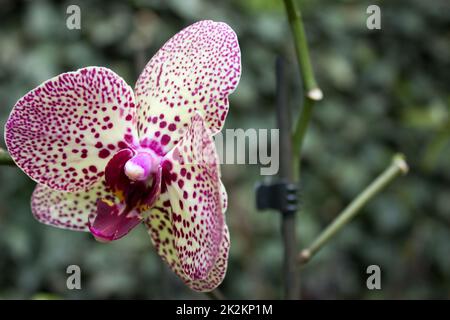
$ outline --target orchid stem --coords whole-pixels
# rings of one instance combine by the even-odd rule
[[[0,165],[13,166],[15,166],[15,164],[13,160],[9,154],[8,153],[8,152],[0,148]]]
[[[312,112],[315,103],[312,99],[305,98],[301,112],[292,137],[293,148],[294,166],[295,170],[295,174],[300,180],[301,164],[301,155],[303,144],[304,138],[311,118]]]
[[[279,114],[278,119],[280,131],[280,140],[284,146],[283,151],[284,156],[287,158],[284,162],[282,177],[292,183],[297,183],[300,179],[300,172],[301,152],[304,138],[311,116],[313,106],[316,101],[322,99],[323,93],[318,87],[314,75],[309,55],[309,51],[305,31],[301,17],[301,13],[294,0],[283,0],[285,7],[287,16],[290,26],[295,47],[299,71],[302,79],[304,92],[303,103],[298,119],[294,127],[293,134],[291,131],[290,118],[290,114]],[[296,222],[295,212],[283,213],[282,226],[283,241],[285,253],[284,264],[285,298],[290,299],[298,299],[300,296],[300,290],[299,275],[296,269]],[[282,108],[278,107],[278,112],[290,113],[288,106]],[[284,102],[279,104],[282,106]],[[282,131],[286,132],[282,135]]]
[[[388,168],[381,174],[364,190],[355,198],[313,242],[309,247],[301,251],[299,257],[300,264],[305,264],[345,226],[357,215],[366,204],[384,189],[396,178],[400,175],[406,175],[409,169],[407,164],[403,155],[398,154],[393,157],[392,162]]]
[[[219,289],[215,289],[215,290],[208,292],[204,293],[212,300],[226,300],[225,296],[223,294]]]
[[[295,126],[292,138],[293,142],[293,154],[297,160],[301,160],[301,152],[306,131],[310,120],[313,107],[315,103],[323,98],[323,94],[321,90],[318,86],[315,78],[310,58],[307,40],[300,10],[294,0],[284,0],[285,6],[295,45],[297,61],[303,84],[304,94],[302,108]],[[300,174],[300,169],[298,168],[296,173]],[[298,161],[295,166],[299,165]]]

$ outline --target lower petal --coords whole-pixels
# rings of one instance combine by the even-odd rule
[[[219,254],[215,263],[213,267],[205,279],[190,280],[189,278],[186,282],[186,284],[196,291],[205,292],[210,291],[214,289],[219,285],[220,285],[224,278],[227,270],[227,264],[229,252],[230,244],[230,237],[228,229],[226,225],[224,225],[223,236],[221,243]]]
[[[187,133],[172,151],[166,155],[163,167],[161,195],[147,216],[145,222],[158,253],[169,265],[176,274],[193,289],[199,291],[208,291],[213,289],[221,283],[225,275],[230,242],[224,215],[227,205],[227,197],[225,189],[220,180],[220,169],[212,138],[200,115],[195,115]]]
[[[175,248],[185,273],[192,279],[205,279],[213,266],[218,256],[223,235],[224,216],[222,199],[223,195],[222,184],[220,180],[220,170],[218,158],[210,131],[207,127],[201,115],[195,114],[185,135],[175,147],[165,156],[162,164],[163,170],[162,191],[168,194],[168,201],[161,204],[170,212],[172,229],[175,240]]]
[[[60,228],[81,231],[89,231],[88,224],[89,218],[93,218],[96,214],[97,209],[96,205],[97,199],[102,198],[111,199],[111,195],[103,180],[93,185],[88,191],[70,192],[57,191],[40,184],[37,185],[32,195],[31,204],[32,213],[37,220],[45,224],[54,226]]]
[[[163,205],[164,201],[168,201],[168,194],[163,194],[154,207],[150,210],[149,214],[144,223],[147,228],[152,241],[158,253],[161,257],[178,276],[192,289],[196,291],[203,292],[211,291],[221,284],[226,274],[230,243],[230,238],[227,226],[224,223],[223,232],[223,236],[220,245],[219,253],[209,273],[202,279],[192,279],[184,270],[181,262],[178,256],[175,246],[175,240],[171,225],[170,213]]]

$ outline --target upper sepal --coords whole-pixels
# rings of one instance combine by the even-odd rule
[[[138,127],[140,138],[156,142],[161,145],[164,153],[172,149],[184,135],[192,117],[196,112],[200,113],[205,120],[206,127],[214,134],[221,130],[228,112],[228,96],[234,91],[238,84],[241,72],[241,55],[237,37],[234,31],[225,23],[206,20],[192,24],[175,35],[159,50],[147,65],[138,80],[135,86],[136,99],[139,106],[138,117]]]

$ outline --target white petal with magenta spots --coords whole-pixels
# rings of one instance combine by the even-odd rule
[[[224,215],[226,211],[228,206],[228,197],[226,189],[223,183],[221,181],[221,194],[222,208]]]
[[[20,99],[12,111],[5,127],[5,138],[8,149],[16,164],[28,175],[37,182],[56,190],[71,191],[87,189],[103,176],[105,166],[112,155],[134,139],[135,111],[134,94],[125,81],[112,71],[101,67],[88,67],[77,71],[62,74],[45,82]]]
[[[211,270],[204,279],[198,279],[194,280],[185,273],[183,269],[175,247],[175,239],[173,235],[172,227],[170,216],[171,208],[164,205],[170,200],[167,193],[162,195],[150,212],[147,218],[144,222],[148,229],[148,231],[158,253],[174,272],[190,287],[194,290],[203,292],[212,290],[221,284],[225,276],[227,268],[227,263],[230,245],[230,238],[227,226],[224,223],[223,235],[218,256]]]
[[[37,185],[32,195],[31,206],[34,217],[39,221],[45,224],[65,229],[80,231],[89,231],[88,226],[88,221],[96,215],[97,206],[96,204],[98,199],[105,198],[112,200],[110,191],[106,188],[103,179],[91,187],[88,191],[68,192],[59,191],[51,189],[43,185]]]
[[[183,135],[193,115],[196,111],[202,114],[212,134],[216,133],[221,130],[228,111],[228,97],[235,89],[239,81],[241,70],[240,50],[236,34],[226,23],[207,21],[200,21],[184,29],[169,40],[156,54],[147,65],[137,81],[135,88],[137,102],[139,106],[138,115],[138,127],[140,138],[155,141],[162,146],[164,151],[170,150]]]
[[[177,274],[195,290],[210,290],[217,286],[223,279],[226,269],[226,258],[228,254],[229,241],[224,219],[224,213],[226,206],[226,195],[225,190],[220,180],[220,170],[218,160],[210,130],[206,126],[201,116],[196,114],[186,134],[169,154],[165,158],[163,165],[162,194],[150,213],[146,223],[150,230],[150,234],[158,252]]]
[[[163,192],[165,186],[169,195],[172,225],[175,238],[175,247],[185,273],[192,279],[204,279],[211,269],[218,254],[221,240],[224,221],[222,209],[222,185],[220,179],[220,171],[218,158],[210,131],[200,115],[196,114],[193,118],[190,126],[185,135],[163,161]]]
[[[213,267],[205,279],[190,280],[190,279],[186,281],[186,284],[193,288],[194,290],[203,292],[212,290],[216,288],[223,280],[225,276],[227,269],[228,258],[230,245],[230,237],[228,227],[224,225],[223,233],[223,237],[221,243],[219,254],[215,263]]]

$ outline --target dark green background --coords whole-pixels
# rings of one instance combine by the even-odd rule
[[[305,246],[365,186],[389,164],[391,156],[396,152],[405,153],[411,168],[410,174],[398,180],[364,209],[361,216],[346,227],[302,272],[303,298],[450,298],[450,80],[450,3],[444,0],[376,1],[308,1],[302,2],[312,59],[325,99],[316,106],[312,125],[307,135],[302,183],[302,211],[298,216],[299,243]],[[274,60],[279,53],[288,60],[291,81],[289,103],[297,112],[301,94],[293,47],[281,0],[240,0],[218,1],[195,0],[75,1],[0,1],[0,123],[2,127],[15,102],[28,91],[44,81],[60,73],[91,65],[110,67],[133,85],[139,74],[139,65],[146,62],[168,38],[182,28],[198,20],[209,19],[227,22],[238,34],[241,46],[243,74],[239,87],[232,97],[226,128],[271,128],[275,126],[274,93]],[[60,230],[37,223],[32,217],[29,202],[34,183],[16,167],[0,167],[0,298],[204,298],[186,287],[160,262],[143,227],[139,227],[122,240],[106,245],[95,242],[89,234]],[[230,298],[281,298],[281,248],[278,215],[271,212],[258,213],[254,206],[254,184],[261,179],[258,166],[226,165],[223,169],[223,178],[229,194],[228,222],[231,232],[232,245],[228,273],[221,290]],[[69,4],[79,4],[82,12],[82,30],[72,32],[65,27],[66,9]],[[366,287],[366,267],[372,264],[380,265],[382,272],[382,290],[369,291]],[[82,290],[67,290],[65,269],[70,264],[78,264],[82,270]],[[382,9],[382,30],[366,29],[366,7],[377,3]]]

